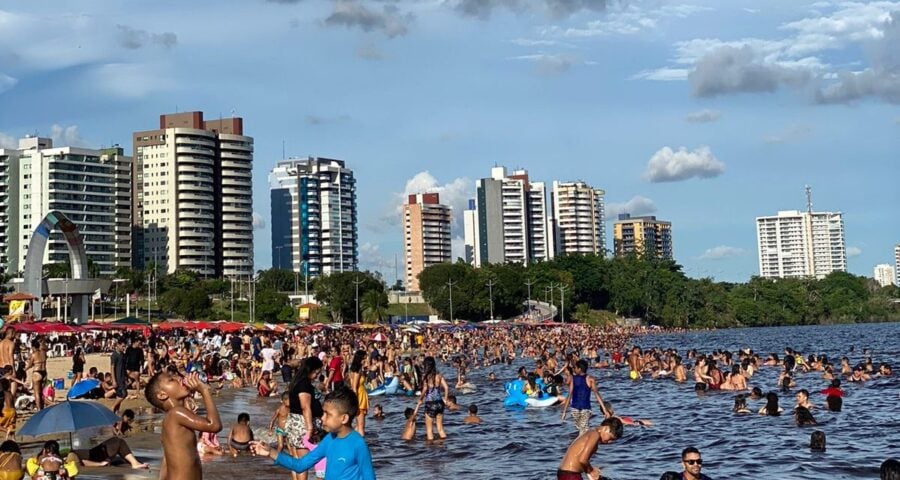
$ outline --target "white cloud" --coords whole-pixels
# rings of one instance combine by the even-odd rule
[[[394,225],[399,224],[402,213],[402,205],[407,202],[408,195],[420,193],[438,193],[441,203],[450,206],[452,219],[451,232],[463,233],[463,211],[468,207],[468,200],[474,196],[474,182],[464,177],[457,178],[448,183],[442,184],[428,171],[421,171],[406,181],[403,192],[394,194],[393,203],[390,209],[390,214],[384,220]]]
[[[701,260],[719,260],[743,255],[747,252],[744,249],[722,245],[720,245],[706,250],[703,254],[698,257]]]
[[[252,212],[252,226],[253,230],[261,230],[266,228],[266,223],[263,216],[256,212]]]
[[[390,258],[381,253],[380,245],[369,242],[364,242],[359,248],[359,263],[362,270],[376,271],[384,273],[389,271],[392,275],[386,276],[386,280],[392,279],[395,265],[394,257]],[[398,258],[397,265],[401,264]]]
[[[565,72],[575,65],[588,65],[592,63],[582,61],[576,56],[568,54],[552,54],[538,53],[540,54],[523,55],[510,58],[516,60],[520,60],[533,62],[536,67],[536,72],[543,75],[558,75]]]
[[[717,121],[721,118],[721,112],[715,110],[706,109],[688,114],[685,119],[687,122],[694,123],[709,123]]]
[[[626,213],[636,216],[646,215],[654,213],[658,210],[651,199],[638,195],[623,203],[611,203],[607,204],[605,210],[606,216],[606,220],[616,220],[618,215]]]
[[[73,147],[86,147],[90,144],[82,138],[77,125],[65,126],[55,124],[51,126],[50,138],[52,139],[54,147],[72,146]]]
[[[681,146],[676,152],[669,147],[663,147],[652,156],[643,177],[644,179],[654,183],[682,181],[692,178],[712,178],[721,175],[725,169],[725,165],[715,157],[707,146],[702,146],[690,152]]]
[[[690,70],[685,68],[672,68],[665,67],[651,70],[647,70],[634,74],[630,78],[634,80],[669,81],[682,81],[687,79]]]
[[[92,69],[86,76],[86,87],[101,93],[127,99],[137,99],[153,93],[175,89],[175,84],[169,76],[168,69],[161,65],[152,65],[141,63],[108,63]]]
[[[794,124],[786,127],[781,131],[764,136],[762,140],[766,143],[771,144],[785,143],[804,138],[810,135],[813,130],[810,125]]]
[[[853,246],[846,248],[846,253],[848,257],[856,257],[861,255],[862,254],[862,250],[860,248]]]
[[[570,28],[550,27],[543,29],[542,34],[547,35],[574,38],[581,38],[616,35],[634,35],[649,30],[657,29],[661,23],[677,18],[682,19],[704,11],[712,10],[711,8],[695,5],[680,4],[676,5],[667,5],[654,9],[647,9],[635,4],[623,4],[620,9],[611,10],[601,19],[590,21],[580,28]]]
[[[384,5],[381,12],[369,9],[364,4],[349,0],[337,0],[334,4],[334,11],[323,21],[326,26],[343,26],[349,28],[359,28],[366,32],[379,31],[390,38],[404,35],[408,33],[408,28],[414,19],[414,15],[410,13],[403,13],[394,5]]]
[[[18,146],[18,142],[16,138],[3,132],[0,132],[0,148],[7,149],[16,149]]]
[[[7,75],[0,72],[0,94],[14,87],[17,83],[17,79]]]

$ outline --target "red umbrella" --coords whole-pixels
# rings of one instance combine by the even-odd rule
[[[386,336],[380,332],[375,334],[370,338],[374,341],[379,342],[385,342],[388,340]]]

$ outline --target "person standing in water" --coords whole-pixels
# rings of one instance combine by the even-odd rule
[[[445,403],[449,393],[449,388],[446,381],[442,375],[437,372],[436,367],[435,359],[429,356],[424,359],[424,373],[422,383],[422,388],[417,406],[424,404],[425,412],[426,439],[430,441],[434,439],[434,427],[436,427],[438,435],[440,439],[445,439],[446,435],[443,424],[443,416],[445,408]]]
[[[604,404],[604,401],[597,388],[595,379],[586,375],[588,364],[586,360],[580,358],[575,365],[575,373],[570,378],[568,385],[568,390],[569,394],[564,401],[561,421],[565,420],[568,408],[571,406],[573,411],[572,416],[580,435],[585,433],[589,428],[589,421],[591,414],[591,392],[595,395],[602,411],[605,417],[611,417]]]

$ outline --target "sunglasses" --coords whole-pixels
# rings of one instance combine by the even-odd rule
[[[702,465],[702,463],[703,463],[701,459],[687,459],[689,460],[684,460],[684,464],[685,463],[689,465],[694,465],[694,464],[703,466]]]

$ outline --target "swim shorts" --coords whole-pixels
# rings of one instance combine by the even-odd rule
[[[572,409],[572,417],[580,435],[584,433],[589,429],[589,420],[592,413],[590,409]]]
[[[559,469],[561,470],[557,470],[557,480],[582,480],[583,478],[582,474],[577,472],[573,472]]]
[[[428,416],[433,418],[444,413],[445,405],[443,400],[437,400],[435,401],[431,401],[425,402],[425,414]]]

